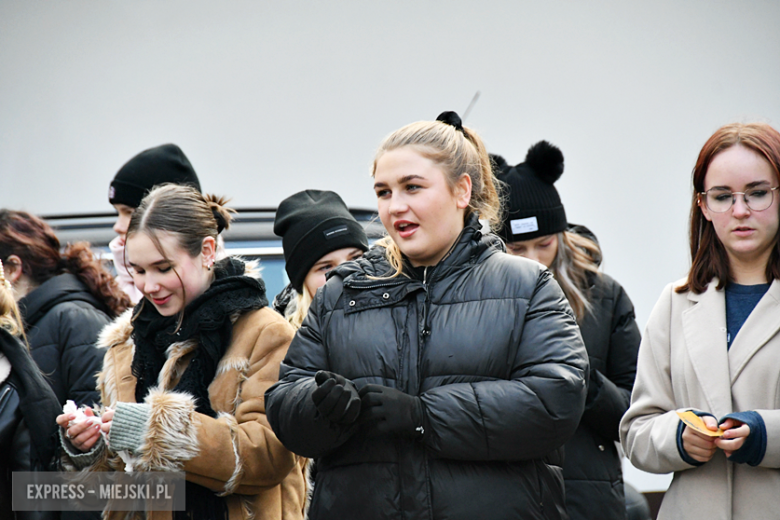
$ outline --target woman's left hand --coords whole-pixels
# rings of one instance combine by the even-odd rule
[[[750,434],[750,427],[746,424],[736,420],[729,418],[719,425],[721,429],[726,431],[723,436],[715,440],[715,445],[724,451],[727,457],[729,457],[744,445],[745,441]]]

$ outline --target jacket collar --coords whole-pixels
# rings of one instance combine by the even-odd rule
[[[751,313],[729,349],[727,343],[725,293],[723,289],[717,290],[718,279],[713,279],[702,294],[687,293],[687,298],[693,305],[682,313],[683,332],[689,356],[699,382],[708,400],[712,413],[719,417],[731,412],[732,405],[731,386],[754,354],[764,346],[780,329],[780,320],[776,319],[780,311],[780,281],[774,280],[766,294]]]
[[[504,245],[498,237],[492,234],[484,236],[481,231],[481,225],[476,214],[472,214],[467,218],[464,228],[451,250],[437,265],[435,270],[436,278],[441,278],[453,270],[461,268],[465,264],[476,263],[483,253],[489,250],[493,252],[505,251]],[[356,282],[363,286],[362,281],[374,278],[383,278],[377,283],[388,282],[394,278],[387,278],[395,273],[385,256],[385,248],[376,245],[362,257],[353,262],[348,262],[334,268],[327,276],[339,276],[347,282]],[[396,278],[403,278],[408,282],[409,278],[402,275]]]
[[[355,261],[342,264],[331,271],[328,276],[338,276],[343,279],[344,291],[347,298],[347,313],[395,304],[411,293],[424,288],[422,281],[411,278],[403,274],[391,278],[394,270],[386,259],[384,247],[374,247],[361,258]],[[451,250],[437,265],[426,285],[430,285],[458,271],[481,261],[485,254],[489,255],[504,250],[503,242],[493,234],[483,236],[477,215],[470,215],[458,239]]]
[[[727,344],[727,335],[724,291],[715,289],[719,281],[713,278],[705,292],[698,294],[688,291],[687,298],[694,304],[682,313],[683,332],[689,358],[710,407],[708,411],[719,417],[731,412],[732,403]]]

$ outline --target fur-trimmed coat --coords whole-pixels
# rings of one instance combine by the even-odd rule
[[[278,379],[279,367],[294,334],[292,328],[272,309],[265,307],[242,315],[234,322],[232,342],[219,364],[216,377],[209,386],[210,405],[219,414],[216,419],[197,413],[192,396],[171,391],[183,373],[197,345],[193,340],[172,344],[167,351],[168,358],[160,374],[158,389],[152,391],[144,401],[152,406],[147,429],[133,469],[137,471],[185,471],[187,480],[227,495],[230,519],[291,520],[302,519],[306,492],[303,471],[304,461],[286,449],[273,433],[265,415],[264,392]],[[135,402],[136,379],[131,372],[134,345],[132,339],[131,310],[103,330],[98,345],[106,350],[103,369],[97,376],[102,405],[114,406],[117,402]],[[104,450],[100,459],[89,468],[100,471],[123,470],[124,464],[120,457],[109,450]],[[170,518],[171,513],[149,513],[148,518]],[[115,518],[110,512],[105,518]]]

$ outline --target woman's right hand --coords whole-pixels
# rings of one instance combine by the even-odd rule
[[[316,373],[315,380],[318,386],[311,395],[312,399],[319,413],[333,423],[345,424],[354,423],[360,413],[361,399],[353,382],[346,379],[341,375],[321,370]]]
[[[101,424],[94,424],[88,421],[70,424],[75,418],[75,414],[62,414],[56,417],[57,424],[65,430],[65,435],[70,441],[75,448],[82,452],[87,452],[91,450],[100,437]],[[95,415],[90,408],[85,411],[86,415],[91,417]]]
[[[713,456],[716,450],[715,441],[716,437],[710,437],[700,433],[696,432],[693,428],[685,427],[682,434],[683,449],[692,459],[702,463],[709,461]],[[718,425],[716,419],[710,416],[702,416],[701,418],[708,429],[714,431],[718,431]]]

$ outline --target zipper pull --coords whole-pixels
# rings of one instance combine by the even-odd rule
[[[427,274],[427,270],[428,266],[426,266],[424,270],[423,286],[425,293],[425,299],[423,305],[423,324],[421,334],[424,337],[428,337],[430,334],[430,329],[428,325],[428,309],[430,300],[429,299],[430,296],[426,284]]]

